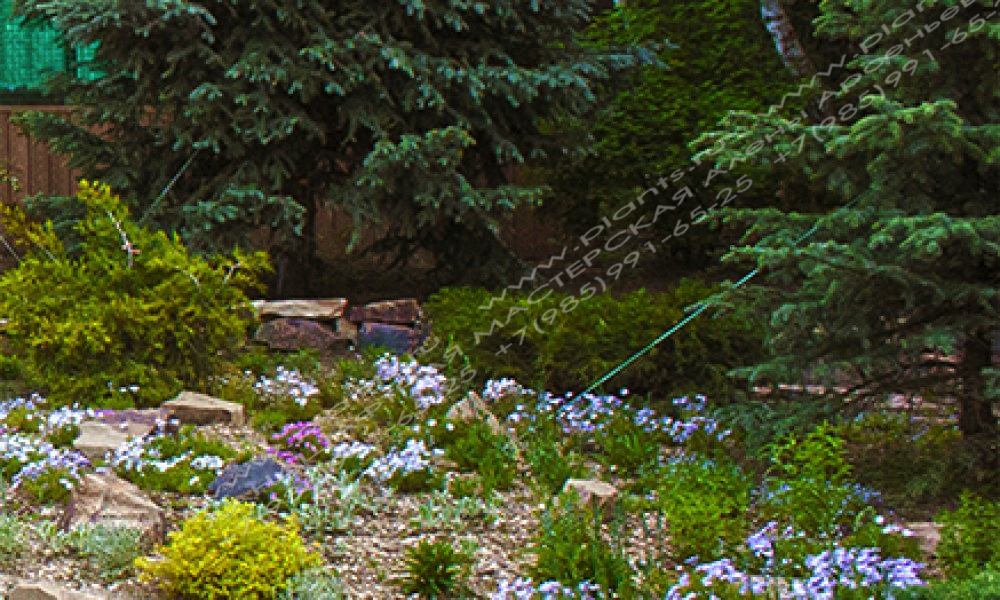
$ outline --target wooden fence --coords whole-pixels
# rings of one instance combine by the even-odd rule
[[[24,197],[41,193],[56,195],[71,195],[77,190],[77,175],[67,167],[65,159],[52,153],[46,145],[22,135],[11,121],[11,117],[17,113],[26,110],[38,110],[55,113],[69,113],[73,107],[55,105],[19,106],[0,105],[0,166],[9,169],[19,182],[20,190],[14,191],[8,186],[0,185],[0,202],[9,203]]]

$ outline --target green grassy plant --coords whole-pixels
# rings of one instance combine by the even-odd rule
[[[941,540],[937,548],[937,555],[949,576],[961,579],[969,579],[985,569],[992,569],[995,575],[1000,569],[1000,502],[992,502],[966,493],[962,495],[960,505],[953,511],[944,510],[937,515],[936,520],[943,525],[941,533]]]
[[[400,588],[407,594],[415,594],[421,598],[433,599],[455,597],[463,593],[466,588],[465,578],[473,557],[456,548],[452,541],[441,539],[432,541],[423,539],[416,545],[407,549],[404,567],[406,572],[399,580]]]

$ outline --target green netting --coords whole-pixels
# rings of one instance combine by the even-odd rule
[[[63,46],[59,32],[42,26],[24,24],[21,19],[11,17],[11,8],[12,0],[0,0],[0,92],[16,90],[21,91],[38,89],[46,77],[52,73],[66,70],[71,57]],[[98,73],[82,64],[94,57],[95,47],[76,49],[73,53],[73,61],[77,66],[77,77],[92,79],[99,77]]]

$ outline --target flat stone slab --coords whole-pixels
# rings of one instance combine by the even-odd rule
[[[160,428],[169,433],[170,429],[167,422],[170,418],[169,412],[161,409],[126,409],[124,410],[108,410],[98,411],[95,418],[96,420],[114,427],[130,436],[145,437]]]
[[[335,299],[298,299],[271,301],[254,301],[253,305],[258,316],[264,320],[276,318],[300,318],[322,320],[332,320],[342,318],[348,303],[346,299],[339,298]]]
[[[346,344],[350,338],[338,333],[318,322],[306,319],[294,318],[280,318],[265,322],[257,329],[254,339],[272,349],[286,351],[294,351],[306,349],[313,349],[323,352],[334,348],[338,345]]]
[[[246,423],[245,408],[239,404],[222,400],[208,395],[187,391],[183,391],[174,399],[163,403],[161,407],[167,410],[172,418],[176,418],[182,424],[202,425],[219,424],[238,426]]]
[[[369,303],[363,306],[351,307],[349,320],[355,322],[374,322],[403,325],[416,323],[422,318],[422,312],[420,306],[416,299],[410,298]]]
[[[113,451],[128,441],[130,436],[127,432],[107,423],[92,421],[84,421],[78,425],[80,433],[73,443],[73,447],[84,455],[93,463],[103,458],[106,453]]]

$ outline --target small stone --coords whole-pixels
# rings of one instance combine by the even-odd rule
[[[940,531],[941,525],[934,522],[914,522],[906,525],[905,529],[909,530],[917,540],[921,549],[929,556],[934,556],[941,537]]]
[[[170,416],[177,419],[180,423],[197,425],[220,424],[235,426],[243,425],[246,421],[245,410],[243,406],[239,404],[222,400],[208,395],[187,391],[183,391],[175,399],[165,402],[160,406],[169,411]]]
[[[613,511],[618,491],[613,485],[598,480],[576,479],[569,479],[564,483],[563,492],[574,490],[579,494],[581,504],[593,506],[597,509],[602,510],[605,518],[609,518]]]
[[[106,453],[112,452],[126,442],[129,437],[127,433],[112,425],[100,422],[86,421],[79,424],[80,433],[73,443],[73,447],[87,457],[92,463],[104,458]]]
[[[449,420],[463,422],[484,421],[495,435],[501,435],[503,431],[497,418],[490,412],[486,403],[479,395],[474,392],[470,392],[467,396],[453,405],[446,414],[445,418]]]

